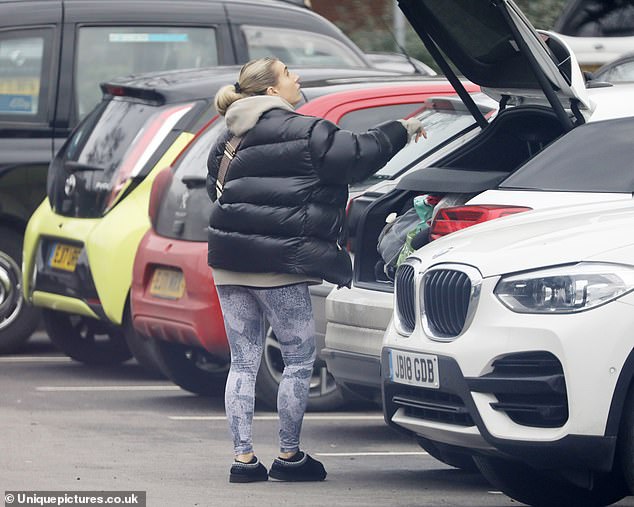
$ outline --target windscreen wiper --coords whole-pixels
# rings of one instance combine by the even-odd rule
[[[89,171],[102,172],[106,169],[100,166],[81,163],[79,162],[67,160],[64,164],[65,169],[72,173],[79,172]]]

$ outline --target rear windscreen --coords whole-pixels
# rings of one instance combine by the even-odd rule
[[[226,128],[224,120],[220,119],[216,121],[194,140],[188,149],[180,157],[174,167],[172,181],[161,202],[155,226],[156,233],[165,237],[171,237],[191,241],[206,241],[210,210],[212,204],[206,190],[207,162],[211,148]]]
[[[56,209],[58,213],[86,217],[100,216],[113,206],[131,181],[142,179],[152,168],[150,162],[168,149],[177,134],[176,124],[195,106],[193,102],[158,106],[116,99],[103,102],[73,133],[52,163],[49,173],[49,196],[62,209]]]
[[[475,121],[472,115],[465,111],[457,111],[437,109],[424,111],[419,117],[427,134],[427,138],[418,143],[410,142],[401,150],[382,168],[374,176],[378,179],[392,178],[412,163],[432,152],[438,147],[452,139],[459,134],[475,126]]]
[[[590,123],[576,128],[553,143],[532,159],[521,167],[501,184],[499,188],[553,191],[601,192],[634,192],[634,119],[624,119]]]
[[[411,115],[421,120],[428,137],[417,142],[410,142],[393,157],[387,164],[364,180],[354,184],[351,188],[351,192],[361,192],[382,180],[392,180],[399,176],[421,160],[427,157],[449,143],[477,127],[473,116],[463,107],[456,107],[454,103],[440,99],[427,100],[417,114]],[[481,111],[486,115],[490,114],[491,110],[482,105]],[[376,124],[376,122],[368,121],[365,130]]]

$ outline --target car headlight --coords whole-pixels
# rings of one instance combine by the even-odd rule
[[[521,313],[570,313],[584,311],[601,305],[613,300],[634,289],[634,267],[617,264],[583,262],[577,264],[554,267],[502,277],[494,289],[494,293],[503,304],[513,311]]]

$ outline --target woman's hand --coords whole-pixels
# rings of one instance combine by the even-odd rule
[[[407,134],[408,144],[413,138],[416,143],[421,137],[427,138],[427,134],[423,127],[421,121],[413,117],[411,118],[398,120],[403,126],[407,130]]]

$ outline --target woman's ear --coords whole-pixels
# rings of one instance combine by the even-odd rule
[[[266,94],[269,95],[278,95],[278,92],[274,87],[270,86],[266,89]]]

